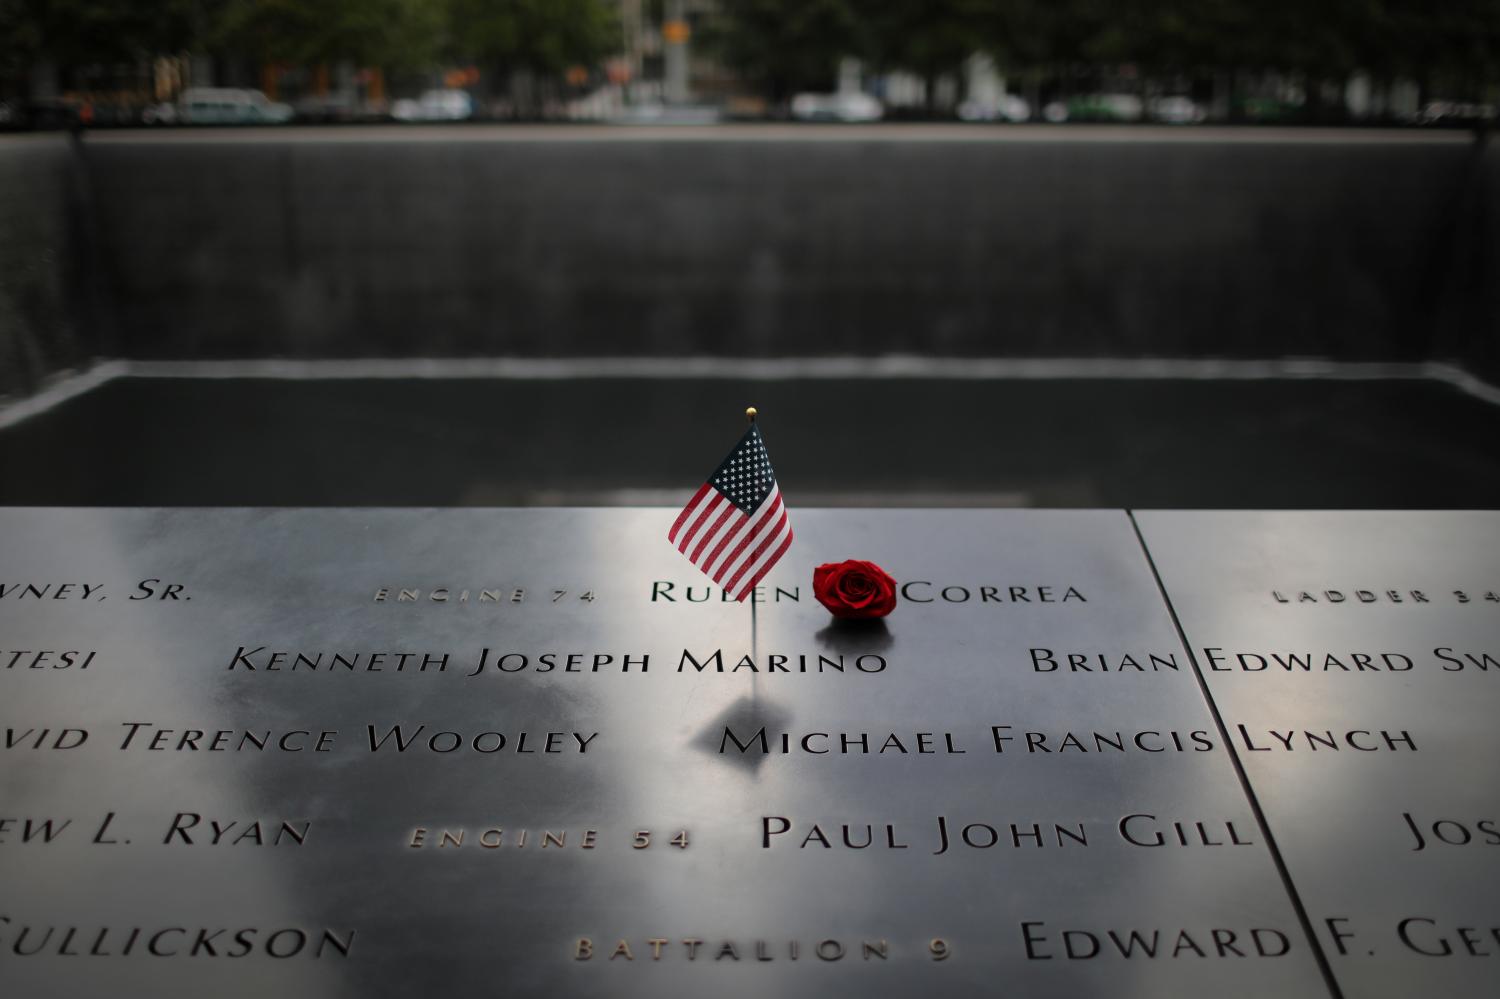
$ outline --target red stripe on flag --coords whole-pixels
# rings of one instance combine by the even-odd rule
[[[701,539],[689,558],[697,565],[699,557],[704,549],[722,527],[724,523],[738,509],[732,504],[728,504],[724,510],[709,528],[701,534]]]
[[[714,581],[719,583],[731,567],[737,564],[745,550],[773,519],[781,506],[779,493],[774,501],[768,504],[762,514],[751,522],[736,546],[731,551],[713,575]]]
[[[774,564],[774,559],[779,557],[779,549],[784,536],[791,534],[790,523],[784,512],[782,519],[765,535],[754,553],[745,559],[739,571],[747,576],[736,584],[725,587],[725,591],[738,600],[742,600],[749,587],[754,586],[753,582],[748,581],[750,577],[759,577]]]
[[[787,515],[783,508],[773,530],[764,534],[756,548],[745,558],[737,571],[722,586],[727,590],[732,590],[739,579],[781,532],[782,526],[787,522]]]
[[[686,532],[681,537],[678,547],[685,554],[689,545],[706,520],[715,512],[720,505],[729,503],[723,494],[716,491],[710,503],[699,505],[703,507],[701,513]]]
[[[761,580],[777,563],[789,547],[793,539],[792,533],[788,528],[785,540],[776,550],[773,554],[745,585],[736,599],[742,602],[758,584]]]
[[[749,523],[749,518],[745,518],[740,522],[735,524],[728,529],[723,531],[721,538],[705,558],[696,561],[697,566],[704,572],[708,572],[709,568],[714,565],[721,552],[745,525]]]
[[[778,498],[765,504],[756,518],[752,519],[747,528],[739,537],[735,545],[719,565],[713,576],[715,582],[720,582],[729,578],[739,570],[743,569],[753,557],[753,549],[764,536],[763,532],[777,523],[777,517],[783,510]]]
[[[776,546],[789,526],[785,510],[775,521],[769,530],[760,535],[753,550],[746,554],[736,570],[723,585],[724,590],[732,594],[742,591],[742,579],[760,567],[764,555]],[[743,599],[742,595],[735,599]]]
[[[711,487],[710,483],[705,482],[693,496],[674,522],[669,532],[669,541],[675,542],[677,533],[689,516],[698,502]]]
[[[713,555],[707,560],[699,564],[699,568],[717,581],[733,563],[744,547],[745,542],[762,528],[764,518],[773,514],[776,507],[776,500],[779,496],[779,491],[774,485],[771,491],[753,515],[745,517],[743,522],[733,527],[725,539],[727,543],[735,546],[719,561],[718,555]]]

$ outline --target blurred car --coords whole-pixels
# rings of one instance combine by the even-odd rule
[[[1178,95],[1153,98],[1148,105],[1148,114],[1152,120],[1167,124],[1201,124],[1206,118],[1206,113],[1202,107],[1188,97]]]
[[[389,110],[384,101],[361,100],[356,93],[349,91],[340,91],[319,95],[310,95],[299,100],[293,105],[297,121],[317,123],[368,122],[377,121],[389,117]]]
[[[1280,122],[1294,120],[1302,116],[1305,110],[1304,105],[1274,98],[1252,97],[1235,98],[1233,105],[1235,115],[1248,121],[1263,122]]]
[[[975,122],[1001,121],[1020,123],[1031,119],[1031,107],[1027,101],[1016,95],[1006,94],[993,101],[966,100],[958,105],[957,114],[961,120]]]
[[[395,101],[391,106],[391,117],[404,122],[458,121],[470,119],[474,113],[473,100],[467,92],[459,89],[446,88],[426,90],[417,100],[403,99]]]
[[[262,91],[247,89],[198,87],[184,90],[179,98],[178,111],[180,120],[188,124],[274,124],[288,122],[293,116],[293,109],[287,104],[270,101]]]
[[[293,106],[296,120],[320,123],[340,122],[353,120],[356,113],[356,101],[353,94],[334,92],[326,94],[308,96],[296,101]]]
[[[17,99],[0,104],[0,130],[48,130],[71,129],[87,124],[93,110],[79,100],[65,97]]]
[[[862,93],[836,93],[832,94],[802,93],[793,97],[790,110],[792,119],[803,121],[814,121],[854,123],[879,121],[883,116],[883,107],[878,99]]]
[[[1441,101],[1433,101],[1425,105],[1416,118],[1417,124],[1430,125],[1440,124],[1457,125],[1473,125],[1493,121],[1497,115],[1495,105],[1480,103]]]
[[[141,122],[146,125],[167,124],[175,124],[179,119],[178,106],[170,102],[147,104],[141,111]]]
[[[1075,96],[1065,101],[1054,101],[1045,106],[1043,116],[1047,121],[1057,123],[1070,121],[1091,122],[1133,122],[1142,120],[1144,112],[1144,102],[1137,95],[1116,93],[1104,93]]]
[[[139,122],[141,114],[140,104],[136,101],[105,98],[107,99],[87,101],[88,113],[85,123],[92,126],[104,126],[108,127],[133,126]]]
[[[605,119],[609,124],[626,125],[695,125],[714,124],[722,118],[718,108],[707,105],[670,105],[657,102],[648,102],[625,106]]]
[[[747,121],[764,120],[770,116],[771,110],[768,102],[764,97],[747,95],[735,95],[726,100],[723,110],[723,118],[735,121]]]

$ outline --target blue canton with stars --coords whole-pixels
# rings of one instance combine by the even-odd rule
[[[773,488],[776,482],[764,443],[757,426],[753,423],[735,448],[710,478],[710,483],[747,516],[753,514]]]

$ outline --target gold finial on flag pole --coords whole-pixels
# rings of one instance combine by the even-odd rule
[[[752,424],[755,422],[758,414],[756,407],[748,407],[745,412],[748,422]]]

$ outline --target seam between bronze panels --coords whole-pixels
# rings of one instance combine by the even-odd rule
[[[1243,763],[1230,738],[1225,722],[1208,686],[1190,643],[1132,509],[1124,509],[1180,642],[1191,665],[1200,693],[1206,704],[1270,854],[1332,999],[1344,999],[1344,994],[1317,937],[1310,919],[1245,769]]]

